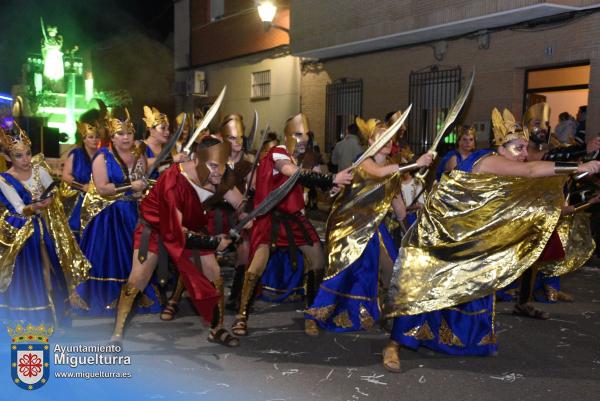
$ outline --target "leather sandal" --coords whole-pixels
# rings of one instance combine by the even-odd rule
[[[516,304],[513,310],[513,314],[521,316],[529,317],[542,320],[546,320],[550,318],[550,314],[540,309],[535,307],[529,303],[524,304]]]
[[[391,372],[397,373],[401,372],[401,366],[399,354],[399,344],[394,341],[390,341],[383,350],[383,365],[385,369]]]
[[[240,345],[240,341],[237,337],[233,336],[224,328],[221,328],[216,331],[210,330],[208,336],[207,341],[215,343],[229,347],[236,347]]]
[[[161,320],[166,321],[170,321],[174,319],[174,317],[178,310],[178,306],[177,302],[169,301],[165,307],[161,312],[160,316],[159,316]]]
[[[248,336],[247,321],[244,319],[239,318],[233,323],[232,327],[232,331],[234,335],[239,336]]]
[[[314,320],[310,319],[305,319],[305,324],[304,331],[306,335],[313,337],[317,337],[319,334],[319,328],[317,324]]]

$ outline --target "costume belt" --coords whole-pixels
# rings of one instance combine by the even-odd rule
[[[271,246],[274,247],[276,246],[280,225],[283,225],[289,242],[288,250],[292,264],[293,270],[295,271],[297,267],[297,248],[291,223],[293,223],[299,228],[304,239],[308,244],[312,246],[313,242],[306,228],[299,218],[300,212],[293,214],[282,212],[277,210],[272,212],[271,239]]]

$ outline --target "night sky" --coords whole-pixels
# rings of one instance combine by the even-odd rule
[[[133,31],[141,32],[157,40],[164,41],[173,30],[173,0],[0,0],[0,92],[10,93],[11,85],[19,83],[21,66],[30,52],[40,52],[40,42],[42,35],[39,17],[43,17],[46,26],[53,25],[58,27],[58,33],[64,37],[63,51],[78,45],[80,50],[87,49],[115,36]]]

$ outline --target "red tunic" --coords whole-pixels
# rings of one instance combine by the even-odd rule
[[[158,253],[158,237],[159,235],[170,257],[179,270],[185,286],[197,311],[209,323],[211,319],[214,307],[218,302],[219,294],[213,285],[198,269],[190,260],[191,252],[185,249],[185,236],[183,232],[182,225],[191,231],[205,232],[208,221],[204,210],[196,192],[185,176],[181,173],[179,164],[175,164],[162,173],[156,184],[140,204],[140,217],[148,223],[152,230],[149,245],[149,252]],[[134,249],[139,249],[143,225],[139,223],[134,235]],[[177,210],[182,213],[182,224],[178,221]]]
[[[308,233],[310,238],[313,242],[318,243],[319,239],[315,230],[308,220],[301,212],[304,208],[303,188],[301,184],[297,183],[287,195],[278,204],[273,210],[292,215],[294,215],[297,223],[291,222],[295,245],[300,246],[308,244],[303,234],[303,229]],[[274,174],[275,165],[274,154],[281,154],[291,158],[284,148],[278,146],[270,149],[265,156],[261,159],[256,172],[256,189],[254,197],[254,205],[257,206],[275,189],[282,185],[289,178],[281,173]],[[259,244],[271,244],[272,222],[272,211],[257,218],[253,226],[251,238],[251,258]],[[284,247],[289,245],[289,240],[285,230],[284,225],[280,224],[276,240],[274,245]]]

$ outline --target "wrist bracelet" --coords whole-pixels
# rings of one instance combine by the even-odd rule
[[[579,164],[575,162],[555,162],[554,165],[554,173],[558,175],[561,174],[571,174],[577,172],[578,168],[579,168]]]

